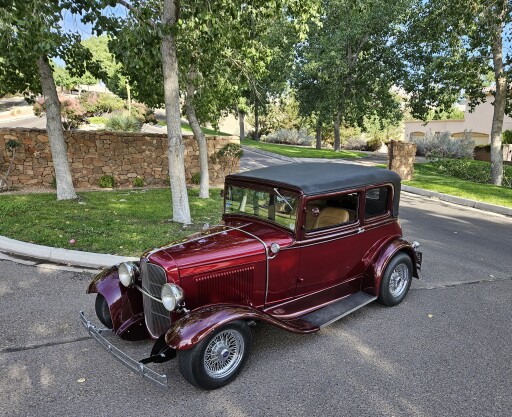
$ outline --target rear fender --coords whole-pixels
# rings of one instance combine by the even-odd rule
[[[238,320],[254,321],[264,321],[286,330],[296,333],[311,333],[319,330],[318,327],[299,319],[293,320],[280,320],[261,311],[248,306],[219,304],[207,306],[194,310],[173,324],[166,334],[165,339],[168,346],[176,350],[186,350],[192,348],[217,329],[230,322]]]
[[[92,279],[87,289],[86,293],[97,293],[102,295],[108,303],[113,325],[113,329],[116,335],[125,340],[140,340],[149,338],[144,318],[142,295],[139,290],[133,287],[127,288],[120,283],[118,275],[117,265],[103,271]]]
[[[411,244],[401,237],[395,237],[378,246],[378,249],[374,251],[370,251],[365,257],[366,258],[365,262],[367,265],[364,276],[362,287],[363,291],[367,292],[375,296],[379,296],[381,283],[385,269],[393,257],[399,252],[404,252],[410,257],[413,268],[413,276],[419,278],[418,268],[417,268],[415,252]]]

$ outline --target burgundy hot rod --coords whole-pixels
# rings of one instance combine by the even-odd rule
[[[88,286],[87,293],[96,293],[96,314],[107,329],[99,329],[81,313],[82,322],[90,334],[118,359],[138,373],[162,385],[167,385],[167,378],[146,365],[152,362],[164,362],[177,356],[180,372],[189,383],[204,389],[216,389],[233,380],[246,362],[251,346],[251,326],[259,322],[266,322],[295,333],[312,333],[375,300],[389,307],[400,303],[408,292],[412,277],[418,277],[422,254],[416,250],[417,242],[412,244],[403,239],[398,217],[400,193],[400,177],[392,171],[337,163],[304,163],[282,165],[227,176],[225,185],[223,222],[185,240],[143,253],[140,262],[123,263],[98,274]],[[155,339],[150,356],[137,362],[115,347],[103,336],[107,331],[127,340]]]

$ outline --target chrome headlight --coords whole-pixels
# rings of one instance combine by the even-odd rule
[[[127,262],[125,263],[121,263],[118,268],[118,273],[119,279],[122,284],[127,287],[131,286],[134,283],[135,279],[139,277],[140,273],[139,267],[136,263],[132,262]]]
[[[182,289],[177,285],[168,283],[163,285],[161,292],[161,299],[164,306],[168,311],[174,311],[179,304],[183,301],[183,296],[184,294]]]

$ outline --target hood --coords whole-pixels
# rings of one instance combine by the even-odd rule
[[[238,264],[248,262],[250,257],[255,261],[265,258],[265,248],[260,239],[268,246],[273,242],[278,242],[282,247],[291,244],[292,240],[288,234],[266,225],[252,223],[244,226],[238,223],[229,225],[235,227],[240,227],[240,231],[223,226],[217,226],[196,234],[192,235],[180,242],[165,246],[151,253],[150,257],[151,261],[163,265],[176,267],[181,271],[193,267],[203,267],[207,269],[215,264],[229,262]]]

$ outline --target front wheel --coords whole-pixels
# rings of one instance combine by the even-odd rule
[[[410,258],[407,254],[400,252],[392,259],[386,268],[382,279],[380,293],[378,299],[379,302],[387,306],[393,306],[399,304],[405,297],[411,284],[412,272],[412,262]]]
[[[236,321],[221,327],[191,349],[178,351],[177,353],[179,369],[184,378],[193,385],[206,390],[211,390],[219,388],[229,383],[238,375],[245,363],[249,354],[252,340],[251,330],[246,322]]]

